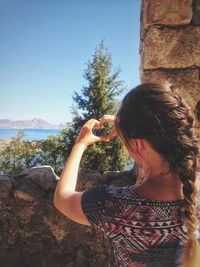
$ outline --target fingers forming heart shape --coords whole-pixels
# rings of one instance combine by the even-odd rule
[[[99,129],[104,129],[104,125],[107,123],[114,123],[115,117],[116,116],[110,115],[104,115],[100,120],[96,122],[93,128],[94,130],[94,128]],[[99,137],[98,132],[94,134],[96,136],[101,138],[103,142],[104,141],[108,141],[115,137],[116,136],[116,132],[114,128],[113,130],[109,132],[106,136],[100,136]]]

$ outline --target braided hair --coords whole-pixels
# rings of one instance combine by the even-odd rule
[[[116,116],[115,127],[125,146],[129,147],[129,140],[135,138],[145,138],[159,154],[168,162],[171,172],[178,176],[183,185],[184,204],[184,208],[183,212],[185,217],[185,223],[187,228],[188,238],[185,250],[183,262],[182,266],[186,267],[190,266],[195,267],[200,266],[200,251],[198,242],[195,235],[197,228],[196,206],[197,178],[196,172],[197,168],[197,156],[199,152],[198,141],[194,129],[194,114],[189,106],[180,95],[176,89],[166,84],[145,83],[138,86],[130,91],[124,98]]]

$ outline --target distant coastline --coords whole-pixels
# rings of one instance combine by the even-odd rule
[[[56,125],[42,119],[36,118],[33,119],[29,120],[16,120],[18,121],[7,119],[0,119],[0,129],[44,129],[48,130],[53,129],[61,129],[66,128],[70,125],[67,123],[65,124],[67,125],[61,124]]]

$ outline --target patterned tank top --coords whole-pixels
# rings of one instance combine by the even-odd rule
[[[111,247],[110,267],[179,267],[183,252],[187,239],[187,231],[184,222],[184,217],[181,211],[183,204],[183,200],[171,201],[167,201],[149,200],[135,193],[132,186],[119,187],[111,186],[98,186],[94,188],[86,190],[83,194],[81,202],[83,211],[91,225],[100,230],[109,238]],[[198,192],[197,197],[199,203],[198,208],[200,205],[200,192]],[[200,222],[200,210],[198,210],[198,218]],[[200,229],[198,225],[198,234],[200,233]]]

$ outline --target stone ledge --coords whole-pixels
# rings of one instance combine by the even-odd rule
[[[159,27],[151,27],[149,31],[147,32],[144,41],[143,39],[142,54],[142,65],[144,69],[170,68],[185,68],[193,66],[197,66],[200,67],[200,27],[190,27],[183,29],[163,29]]]
[[[0,219],[0,266],[7,266],[34,267],[38,266],[49,267],[83,267],[87,266],[106,267],[109,256],[109,245],[102,233],[96,231],[91,227],[84,226],[73,222],[57,210],[53,205],[53,195],[59,177],[55,174],[53,169],[49,166],[43,166],[29,169],[14,177],[0,176],[0,210],[1,214]],[[102,175],[95,171],[81,169],[79,173],[78,186],[78,190],[82,190],[103,184],[111,184],[122,185],[129,182],[133,183],[134,180],[132,171],[120,172],[110,172]]]

